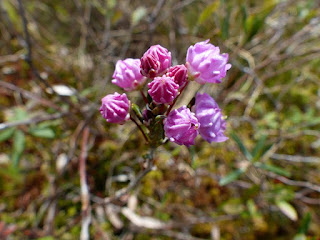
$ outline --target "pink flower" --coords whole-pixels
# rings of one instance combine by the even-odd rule
[[[173,102],[178,93],[179,85],[175,83],[173,78],[164,75],[161,77],[155,77],[153,81],[152,82],[148,84],[149,89],[148,92],[151,97],[156,104],[169,104]]]
[[[195,81],[201,84],[205,84],[206,82],[213,83],[220,83],[222,78],[226,77],[226,72],[231,68],[231,64],[228,64],[228,54],[220,54],[220,49],[209,43],[208,44],[209,40],[197,43],[193,46],[190,46],[187,52],[186,61],[187,61],[186,65],[188,69],[188,75],[194,78]]]
[[[144,54],[142,58],[141,59],[141,74],[149,78],[153,78],[157,76],[162,76],[167,70],[171,65],[171,53],[165,48],[159,45],[154,45],[149,48]]]
[[[185,106],[183,106],[178,109],[173,110],[164,121],[164,129],[165,133],[169,140],[176,143],[180,145],[186,145],[188,148],[190,145],[194,145],[194,141],[198,133],[198,129],[200,124],[195,116],[195,114],[190,111],[190,109]]]
[[[140,72],[140,59],[136,59],[128,58],[126,59],[117,61],[114,72],[113,77],[112,83],[113,83],[122,88],[126,91],[131,91],[136,90],[139,86],[143,85],[146,80],[146,79]]]
[[[213,142],[225,142],[228,138],[224,134],[226,127],[226,123],[222,116],[221,111],[215,100],[205,93],[203,94],[197,93],[195,100],[195,113],[197,118],[201,124],[199,130],[200,134],[204,139],[210,143]]]
[[[185,85],[187,81],[187,67],[186,69],[185,65],[175,65],[177,66],[170,67],[168,71],[167,75],[171,77],[174,77],[174,82],[178,84],[180,89],[185,86]]]
[[[129,120],[130,117],[129,112],[129,107],[130,103],[125,93],[124,92],[121,96],[119,93],[115,92],[114,94],[110,94],[101,99],[102,103],[102,104],[100,108],[100,112],[107,122],[114,123],[122,123],[125,121]]]

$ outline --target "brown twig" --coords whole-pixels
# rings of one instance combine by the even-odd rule
[[[138,174],[129,184],[126,188],[123,188],[117,191],[113,196],[102,199],[97,197],[94,198],[94,201],[98,204],[108,204],[115,201],[120,199],[123,196],[127,194],[132,190],[136,188],[144,177],[150,172],[152,171],[154,164],[153,166],[154,159],[153,157],[155,149],[151,148],[150,151],[149,157],[146,158],[146,167],[138,173]]]
[[[143,91],[141,90],[140,89],[140,93],[144,100],[146,104],[149,104],[148,100]]]
[[[81,232],[80,236],[80,240],[89,240],[90,238],[89,232],[89,228],[91,221],[91,212],[89,188],[87,183],[86,168],[86,161],[88,149],[87,148],[88,141],[89,135],[89,127],[85,127],[84,131],[83,132],[81,148],[81,153],[79,161],[79,168],[80,178],[81,192],[82,214]]]
[[[43,78],[41,76],[38,71],[34,66],[32,56],[32,45],[30,35],[28,29],[28,23],[23,6],[22,1],[20,0],[18,0],[19,9],[19,13],[22,19],[23,30],[25,38],[27,53],[26,59],[25,59],[29,66],[32,72],[36,77],[38,79],[48,88],[54,92],[55,92],[47,81]]]
[[[279,175],[271,172],[265,172],[265,173],[267,176],[277,180],[283,183],[291,186],[304,187],[312,190],[318,192],[320,192],[320,186],[312,183],[311,182],[301,181],[292,180],[290,179]]]
[[[18,92],[27,98],[32,99],[39,102],[44,105],[55,109],[61,112],[62,110],[59,106],[52,102],[28,91],[24,89],[18,87],[10,83],[0,80],[0,87],[1,87],[12,90],[12,91],[17,92]]]

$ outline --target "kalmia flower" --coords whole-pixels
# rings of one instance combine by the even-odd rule
[[[171,53],[165,48],[159,45],[155,45],[153,46],[152,46],[146,51],[141,59],[141,74],[149,78],[153,78],[157,76],[161,76],[166,73],[167,69],[171,66]]]
[[[190,111],[190,109],[185,106],[183,106],[178,109],[173,110],[164,121],[164,129],[165,133],[169,140],[176,143],[180,145],[186,145],[188,148],[190,145],[194,145],[194,140],[198,134],[198,130],[199,126],[201,126],[198,120],[195,116],[195,114]]]
[[[174,77],[174,81],[178,84],[180,89],[185,86],[185,85],[187,81],[187,67],[186,69],[185,65],[175,65],[177,66],[170,67],[167,73],[168,76],[173,77]]]
[[[130,104],[128,99],[125,93],[124,92],[121,96],[119,93],[115,92],[114,94],[110,94],[105,96],[102,100],[102,104],[100,108],[100,112],[107,122],[114,123],[122,123],[125,121],[129,120],[130,117],[129,112],[129,106]]]
[[[165,75],[161,76],[163,77],[155,77],[153,81],[148,84],[149,89],[148,92],[151,97],[156,104],[169,104],[173,102],[178,93],[179,86],[178,84],[174,82],[174,79]]]
[[[201,84],[205,84],[206,82],[213,83],[220,83],[222,78],[226,77],[226,72],[231,68],[231,64],[228,64],[228,54],[224,53],[225,54],[220,54],[220,49],[209,43],[209,39],[205,41],[196,43],[195,45],[188,48],[186,59],[186,65],[188,69],[188,75],[194,78],[195,81]]]
[[[225,142],[228,138],[224,134],[226,127],[226,123],[222,116],[221,111],[215,100],[205,93],[203,94],[197,93],[195,100],[195,112],[196,116],[200,123],[200,126],[199,130],[200,134],[204,139],[210,143],[213,142]]]
[[[122,88],[126,91],[131,91],[136,90],[139,86],[143,85],[146,79],[140,72],[140,63],[141,65],[140,59],[136,59],[128,58],[126,59],[117,61],[114,72],[113,77],[112,83],[113,83]]]

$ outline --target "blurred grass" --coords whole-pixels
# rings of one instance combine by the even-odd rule
[[[88,124],[90,131],[87,171],[92,203],[93,219],[90,230],[92,239],[256,239],[317,239],[320,235],[320,200],[320,130],[320,69],[320,7],[318,1],[310,0],[262,1],[244,0],[216,1],[201,0],[167,1],[105,1],[101,0],[87,1],[29,0],[23,2],[32,42],[32,60],[41,78],[52,86],[64,85],[77,91],[75,95],[52,94],[34,74],[25,60],[28,51],[17,0],[1,0],[0,43],[0,120],[8,127],[0,132],[0,239],[19,239],[77,239],[80,233],[81,209],[78,164],[83,127]],[[116,190],[126,186],[131,177],[141,169],[141,156],[147,152],[143,138],[131,123],[119,126],[107,124],[98,113],[100,99],[106,94],[120,90],[110,82],[116,60],[129,57],[140,58],[150,45],[160,44],[171,50],[174,64],[184,63],[187,49],[192,43],[208,39],[228,54],[233,67],[220,85],[191,85],[182,100],[186,104],[197,90],[205,91],[213,96],[228,117],[227,135],[231,138],[226,143],[208,144],[199,138],[195,147],[189,149],[168,143],[156,152],[156,170],[146,176],[141,185],[129,199],[138,215],[156,218],[166,222],[178,222],[184,225],[161,231],[134,226],[121,212],[122,202],[111,204],[112,213],[103,206],[96,204],[94,200],[112,195]],[[140,105],[144,103],[136,93],[129,93],[130,99]],[[114,214],[123,225],[119,229],[112,218]],[[227,219],[216,220],[220,215]]]

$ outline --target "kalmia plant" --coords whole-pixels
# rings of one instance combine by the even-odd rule
[[[195,138],[200,134],[207,142],[222,142],[228,139],[224,134],[226,127],[226,123],[224,118],[218,105],[212,97],[205,93],[201,94],[197,93],[193,100],[187,106],[183,106],[177,109],[173,109],[175,103],[190,81],[195,81],[200,84],[211,83],[220,83],[225,76],[227,71],[231,68],[231,64],[228,64],[228,54],[220,54],[220,49],[211,44],[206,40],[188,48],[185,65],[181,65],[171,66],[171,53],[165,48],[159,45],[151,46],[144,54],[140,60],[128,58],[124,60],[119,60],[116,64],[112,82],[126,91],[130,91],[139,90],[143,97],[146,104],[145,108],[142,112],[137,105],[129,101],[125,93],[121,94],[117,93],[107,95],[102,100],[100,111],[107,122],[122,124],[131,119],[136,124],[150,146],[153,149],[164,143],[167,139],[180,145],[184,145],[188,147],[195,144]],[[147,97],[143,91],[143,87],[147,81],[148,92]],[[140,123],[134,119],[139,119]]]

